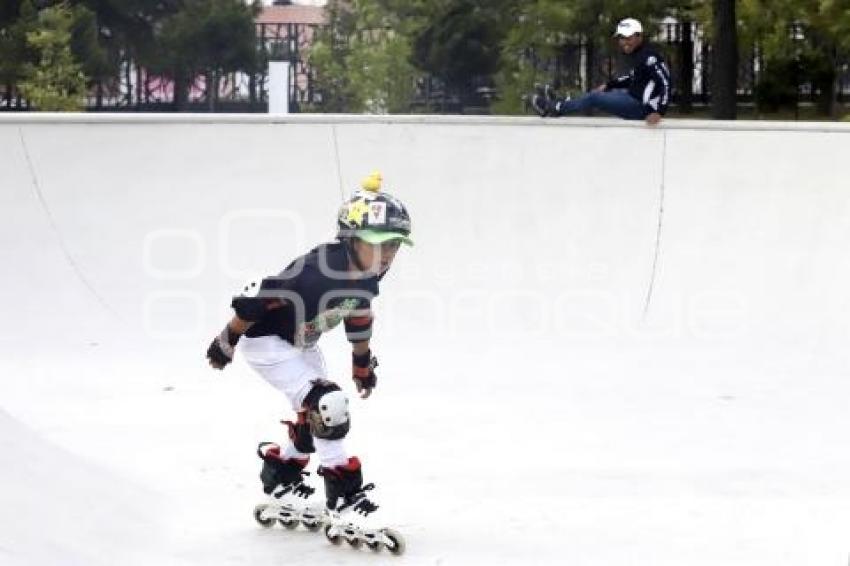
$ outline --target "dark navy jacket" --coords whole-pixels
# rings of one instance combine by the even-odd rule
[[[669,70],[660,53],[653,47],[645,43],[629,56],[635,66],[628,74],[609,81],[606,86],[606,90],[617,89],[628,89],[629,94],[643,104],[647,113],[656,113],[665,114],[670,99],[671,89],[671,79]]]

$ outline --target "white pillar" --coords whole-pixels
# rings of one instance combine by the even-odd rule
[[[268,113],[285,114],[289,112],[289,105],[290,63],[283,61],[270,61],[268,72]]]

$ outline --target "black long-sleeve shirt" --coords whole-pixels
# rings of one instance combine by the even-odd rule
[[[606,90],[617,89],[628,89],[629,94],[644,105],[647,113],[654,113],[665,114],[669,103],[671,90],[671,77],[667,65],[658,51],[653,47],[644,43],[630,55],[634,66],[631,71],[626,75],[613,79],[606,84]]]
[[[239,317],[254,323],[244,335],[251,337],[277,335],[299,348],[305,348],[314,345],[323,333],[344,322],[349,341],[356,342],[370,339],[372,325],[371,300],[379,294],[379,276],[353,278],[349,269],[348,253],[342,243],[331,243],[319,246],[293,262],[277,276],[264,278],[257,293],[234,297],[231,305]]]

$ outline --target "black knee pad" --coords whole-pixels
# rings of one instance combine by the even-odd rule
[[[336,440],[344,438],[350,429],[349,401],[338,385],[328,381],[321,380],[316,382],[304,400],[304,406],[307,412],[307,419],[312,437],[328,440]]]

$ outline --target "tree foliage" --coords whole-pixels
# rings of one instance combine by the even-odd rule
[[[188,83],[195,73],[207,76],[210,93],[215,93],[220,75],[234,71],[255,72],[258,52],[254,22],[259,4],[247,4],[242,0],[68,0],[6,0],[0,7],[0,81],[4,85],[20,85],[23,69],[38,57],[26,38],[36,27],[42,13],[59,8],[68,14],[71,54],[88,79],[88,87],[99,86],[105,82],[115,82],[121,71],[128,72],[131,64],[175,78],[178,92],[185,96]]]
[[[432,14],[425,26],[418,30],[413,38],[413,64],[442,81],[451,94],[468,89],[474,79],[493,76],[500,67],[502,47],[510,28],[514,2],[506,0],[491,0],[485,3],[478,0],[450,0],[435,3]]]
[[[839,69],[838,55],[850,53],[850,0],[740,0],[740,12],[739,39],[746,44],[758,46],[765,67],[755,95],[762,110],[773,110],[795,103],[798,96],[798,85],[805,83],[811,84],[818,94],[818,106],[824,114],[835,114],[836,81]]]
[[[345,112],[396,113],[409,111],[414,85],[414,69],[411,59],[411,47],[409,39],[397,30],[403,26],[398,16],[387,9],[387,5],[377,0],[354,0],[350,2],[332,0],[328,7],[329,25],[321,31],[317,40],[310,52],[310,62],[316,73],[316,87],[322,94],[322,111]]]
[[[10,1],[1,5],[0,12],[0,82],[8,88],[19,83],[24,77],[25,65],[36,61],[38,54],[27,39],[27,33],[37,30],[38,24],[38,17],[36,9],[29,0],[18,2]],[[11,89],[6,93],[11,96]]]
[[[20,86],[21,92],[35,109],[45,111],[64,111],[79,110],[83,108],[86,85],[86,79],[81,66],[74,58],[71,51],[71,32],[74,25],[74,17],[70,9],[63,3],[43,10],[38,14],[36,28],[25,33],[27,45],[36,56],[36,62],[24,64]]]
[[[151,70],[171,77],[175,83],[175,102],[178,107],[184,103],[190,81],[197,75],[203,75],[206,79],[208,101],[212,107],[216,98],[220,77],[226,73],[242,70],[250,72],[254,71],[257,63],[257,47],[254,26],[254,19],[259,10],[259,3],[247,5],[240,0],[185,0],[180,9],[162,20],[156,44],[143,59]]]

